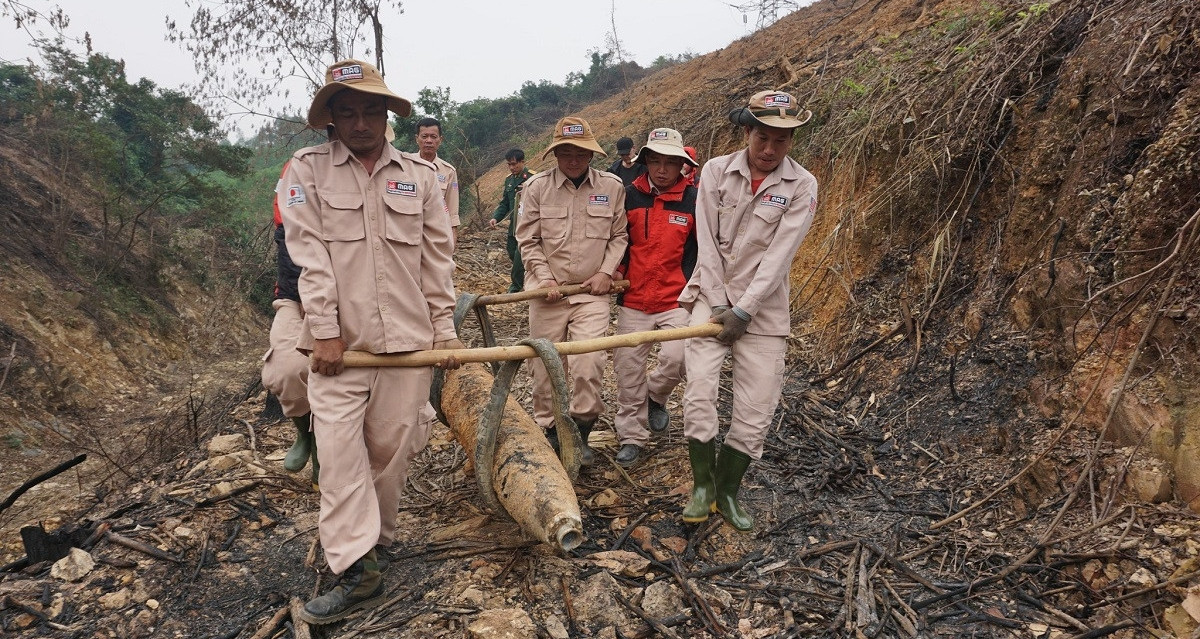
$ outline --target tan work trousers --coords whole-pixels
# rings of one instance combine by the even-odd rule
[[[300,305],[293,300],[277,299],[272,303],[275,313],[270,332],[270,346],[263,358],[262,381],[264,387],[278,398],[284,415],[288,417],[298,417],[306,414],[310,411],[307,391],[309,368],[309,358],[295,349],[302,325]]]
[[[713,440],[718,434],[717,398],[721,369],[727,353],[732,353],[732,418],[724,443],[757,460],[761,458],[765,437],[781,395],[786,351],[786,337],[759,335],[747,333],[731,346],[724,345],[714,337],[692,338],[685,340],[685,360],[687,383],[684,393],[684,435],[702,442]],[[707,322],[712,314],[707,300],[701,295],[692,309],[691,326]]]
[[[529,301],[530,337],[548,339],[553,342],[589,339],[605,336],[609,322],[609,299],[596,297],[575,304],[564,300],[553,302],[538,299]],[[597,418],[604,410],[601,394],[601,385],[606,358],[606,351],[566,356],[563,362],[570,388],[569,411],[571,416],[586,419]],[[552,387],[545,367],[539,358],[530,360],[533,382],[533,415],[535,422],[543,428],[554,426]]]
[[[377,368],[347,368],[338,376],[310,375],[309,396],[321,470],[320,483],[321,497],[319,523],[320,539],[331,571],[339,574],[378,544],[390,545],[393,541],[400,494],[406,480],[410,461],[428,442],[428,423],[420,419],[421,408],[427,403],[432,376],[432,368],[381,367]]]
[[[618,407],[614,420],[614,428],[621,444],[633,444],[644,447],[650,439],[647,398],[664,405],[672,391],[684,378],[684,340],[660,342],[656,368],[647,376],[646,365],[653,343],[613,349],[613,361],[617,385]],[[622,334],[659,329],[687,327],[690,316],[684,308],[677,308],[652,314],[624,307],[619,307],[617,334]]]

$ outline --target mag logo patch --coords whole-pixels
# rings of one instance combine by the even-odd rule
[[[684,215],[676,214],[671,214],[668,218],[668,222],[675,225],[688,226],[688,217]]]
[[[445,175],[441,174],[437,174],[437,180],[442,183],[445,183],[447,178]]]
[[[344,82],[350,80],[360,80],[364,77],[361,65],[348,65],[350,66],[341,67],[333,69],[331,73],[333,81],[338,82]]]
[[[651,132],[650,139],[651,141],[664,140],[668,139],[668,133],[665,131],[656,130]]]
[[[765,96],[764,101],[764,107],[776,107],[791,108],[791,97],[785,94],[774,94],[772,95]]]
[[[583,125],[578,124],[563,126],[562,129],[562,136],[566,137],[581,136],[585,134]]]
[[[304,204],[307,202],[305,193],[301,185],[295,184],[297,185],[289,185],[287,192],[287,201],[286,206],[289,207],[299,204]]]
[[[774,207],[780,209],[786,209],[790,199],[784,196],[774,195],[767,193],[762,196],[760,200],[760,205]]]
[[[596,206],[607,206],[609,203],[609,196],[605,195],[589,195],[589,205]]]
[[[386,187],[387,194],[400,195],[410,197],[416,197],[417,193],[417,188],[415,183],[402,182],[397,180],[387,180]]]

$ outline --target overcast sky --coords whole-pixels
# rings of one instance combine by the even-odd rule
[[[615,14],[617,32],[627,53],[644,67],[661,55],[677,55],[688,50],[699,55],[719,49],[751,32],[757,17],[750,15],[746,24],[741,13],[720,0],[593,0],[582,2],[543,0],[500,1],[496,0],[412,0],[404,2],[404,14],[384,15],[386,80],[394,91],[412,99],[422,87],[450,87],[452,99],[461,103],[477,97],[497,98],[512,94],[525,80],[562,83],[570,72],[586,70],[589,64],[588,49],[603,47]],[[176,45],[164,41],[166,16],[185,26],[192,16],[182,0],[127,0],[115,3],[92,0],[25,0],[31,7],[61,6],[72,19],[67,34],[77,37],[88,31],[95,50],[125,61],[131,81],[144,76],[165,87],[177,88],[197,79],[191,58]],[[21,62],[33,54],[27,45],[27,38],[9,23],[0,24],[0,59]]]

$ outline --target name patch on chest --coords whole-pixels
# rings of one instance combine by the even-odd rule
[[[780,209],[786,209],[790,199],[784,196],[767,193],[762,196],[760,200],[760,205],[770,206]]]
[[[417,193],[417,188],[415,183],[411,183],[394,180],[387,180],[386,187],[386,192],[389,194],[400,195],[410,197],[416,197]]]
[[[305,193],[301,185],[289,185],[287,193],[287,199],[286,206],[290,207],[294,205],[303,204],[307,202]]]
[[[676,214],[672,214],[668,216],[668,222],[671,224],[684,226],[688,226],[688,217],[684,215]]]
[[[609,204],[609,195],[590,195],[588,204],[595,206],[599,205],[606,206]]]

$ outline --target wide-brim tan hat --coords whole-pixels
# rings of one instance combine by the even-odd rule
[[[808,122],[812,115],[811,110],[801,109],[793,96],[785,92],[777,91],[761,91],[752,96],[748,105],[731,111],[729,118],[736,124],[745,126],[762,125],[776,128],[789,129],[796,128]]]
[[[590,126],[584,119],[577,117],[566,117],[559,120],[555,127],[551,145],[542,153],[542,159],[548,157],[555,148],[564,145],[571,145],[600,154],[603,157],[607,155],[592,133]]]
[[[634,160],[635,163],[645,164],[646,151],[652,151],[661,155],[681,158],[687,164],[695,167],[699,164],[686,152],[681,135],[678,131],[668,128],[658,128],[651,131],[644,146],[640,148]]]
[[[320,129],[333,120],[329,103],[335,94],[346,89],[372,94],[385,96],[388,109],[402,117],[411,115],[411,103],[391,91],[385,83],[382,76],[374,66],[366,62],[353,59],[347,59],[335,63],[328,68],[325,75],[325,84],[316,93],[309,109],[307,118],[309,126]]]

